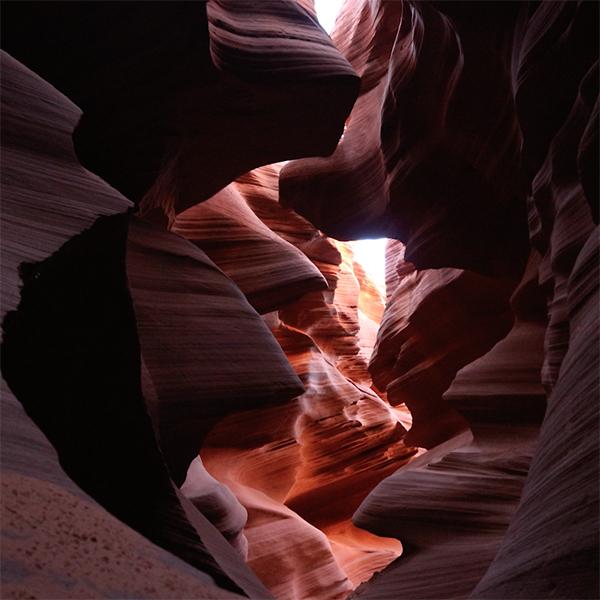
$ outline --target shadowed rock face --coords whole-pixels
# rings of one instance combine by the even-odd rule
[[[379,386],[385,386],[392,401],[396,383],[416,418],[408,442],[435,431],[444,439],[457,427],[453,412],[450,427],[443,415],[454,409],[466,417],[475,439],[469,446],[458,437],[398,471],[373,491],[354,516],[355,523],[381,535],[398,535],[405,544],[405,556],[356,592],[361,597],[535,597],[595,597],[598,593],[597,567],[598,453],[597,411],[598,407],[598,313],[591,310],[597,290],[597,189],[589,185],[592,170],[598,180],[598,148],[591,149],[592,140],[597,140],[597,45],[597,7],[584,3],[547,3],[521,7],[518,13],[496,7],[504,17],[495,27],[515,32],[510,44],[498,46],[510,58],[512,109],[506,114],[517,123],[522,136],[520,175],[529,185],[528,205],[531,244],[537,252],[512,300],[515,323],[510,333],[482,358],[462,368],[441,401],[441,387],[447,387],[455,373],[423,380],[420,387],[406,386],[419,372],[432,374],[445,358],[443,344],[438,343],[417,352],[410,340],[410,321],[402,321],[406,314],[424,312],[415,332],[424,336],[435,323],[434,334],[441,337],[446,315],[455,309],[463,314],[474,292],[443,304],[443,316],[434,310],[435,292],[420,281],[409,294],[393,295],[414,278],[441,278],[444,271],[408,273],[394,246],[388,252],[388,301],[371,369]],[[439,3],[435,7],[450,18],[464,51],[463,73],[467,72],[470,48],[487,48],[478,35],[492,24],[462,3]],[[476,303],[479,319],[489,310],[491,319],[473,335],[468,333],[464,349],[478,353],[478,341],[487,336],[490,344],[504,336],[499,313],[491,307],[505,303],[511,288],[509,278],[506,289]],[[543,408],[542,384],[550,392],[546,416],[535,447],[535,428]],[[419,265],[421,246],[408,235],[408,256]],[[537,278],[547,307],[530,295]],[[439,403],[418,429],[421,410],[435,402]],[[464,233],[468,244],[486,229],[476,228]],[[491,531],[485,516],[498,514],[502,514]],[[570,73],[557,83],[557,65]],[[381,147],[385,157],[385,128],[382,124]],[[482,94],[485,98],[486,78],[480,78]],[[484,293],[485,285],[474,286],[475,294]],[[459,576],[453,576],[458,564],[462,565]],[[489,236],[486,243],[499,248]],[[507,135],[510,127],[497,129]],[[481,489],[482,478],[490,488]],[[497,276],[490,283],[500,285]]]
[[[261,314],[270,312],[293,301],[310,291],[326,289],[327,283],[321,274],[304,254],[271,230],[254,214],[236,184],[231,184],[214,197],[183,212],[176,219],[172,227],[172,231],[191,241],[206,252],[235,282],[255,309]]]
[[[539,427],[545,408],[545,395],[540,379],[545,322],[544,299],[537,281],[539,255],[533,254],[523,279],[511,299],[516,321],[508,335],[488,352],[459,371],[444,396],[444,402],[469,425],[470,429],[435,447],[389,477],[370,493],[354,515],[354,523],[378,534],[398,537],[403,540],[404,555],[385,571],[357,590],[356,597],[378,598],[399,597],[423,598],[468,596],[482,577],[496,553],[517,506],[534,450]],[[436,421],[430,417],[426,422],[433,428]]]
[[[513,319],[508,300],[512,286],[510,280],[495,279],[456,269],[414,271],[401,279],[390,295],[369,369],[378,388],[386,391],[389,402],[394,405],[406,403],[413,416],[413,424],[408,437],[409,442],[416,446],[431,447],[448,439],[467,427],[467,423],[442,400],[442,394],[449,386],[459,369],[489,349],[509,331]],[[392,262],[395,257],[391,254],[387,259]]]
[[[127,270],[141,346],[141,352],[149,379],[155,393],[155,401],[151,407],[162,449],[174,480],[181,486],[191,462],[197,455],[204,436],[216,420],[234,410],[241,410],[285,401],[302,393],[303,388],[265,324],[236,287],[196,246],[179,236],[137,219],[133,219],[129,229],[127,253]]]
[[[598,179],[598,46],[583,40],[598,40],[598,5],[568,4],[543,5],[528,17],[521,41],[521,52],[516,67],[520,83],[517,93],[519,119],[524,123],[526,162],[535,174],[528,206],[531,242],[541,252],[540,281],[548,291],[549,322],[545,339],[542,381],[549,390],[548,408],[520,505],[496,558],[474,592],[475,597],[504,597],[516,594],[526,597],[593,597],[598,595],[598,403],[599,325],[598,302],[598,189],[589,182]],[[532,109],[555,82],[547,58],[554,55],[559,65],[573,64],[573,68],[555,96],[541,113]]]
[[[2,57],[2,597],[276,598],[594,598],[598,596],[598,279],[598,6],[590,2],[423,2],[346,0],[331,39],[317,25],[312,0],[211,0],[204,2],[8,3],[3,11]],[[351,239],[388,236],[385,290],[380,290],[353,258]]]
[[[446,267],[466,268],[483,273],[504,275],[519,272],[527,255],[524,199],[528,185],[520,170],[521,137],[514,107],[510,69],[512,36],[518,5],[511,3],[488,3],[486,15],[478,8],[476,20],[460,3],[441,3],[437,9],[428,3],[348,1],[332,35],[334,41],[362,78],[360,95],[348,119],[343,138],[331,157],[290,162],[282,171],[281,202],[292,207],[326,233],[343,240],[369,235],[377,237],[395,237],[407,243],[407,259],[420,269]]]
[[[332,153],[358,89],[357,75],[305,9],[292,0],[256,2],[217,0],[209,2],[140,2],[77,4],[39,2],[26,7],[7,5],[6,20],[12,23],[3,35],[3,48],[69,96],[84,112],[75,137],[77,153],[83,163],[137,204],[161,176],[145,206],[147,212],[163,207],[169,216],[208,198],[250,168],[279,160]],[[165,184],[171,189],[172,194],[162,194]]]
[[[222,593],[215,585],[241,592],[246,586],[258,593],[266,592],[206,519],[197,513],[194,525],[186,515],[162,459],[141,392],[138,339],[124,265],[130,203],[97,177],[83,169],[74,156],[71,137],[79,112],[73,104],[11,57],[2,52],[3,151],[2,208],[3,225],[2,302],[3,319],[2,374],[11,391],[3,385],[2,406],[3,484],[13,489],[6,493],[28,517],[20,524],[7,504],[9,538],[35,541],[44,502],[59,498],[65,504],[52,511],[50,525],[34,554],[13,540],[3,572],[14,594],[44,588],[60,597],[75,585],[78,594],[106,595],[111,588],[132,594],[176,596],[186,590],[208,596]],[[142,575],[115,584],[98,563],[107,562],[95,555],[96,565],[86,577],[79,562],[74,561],[84,531],[97,528],[93,543],[108,550],[107,560],[118,570],[119,548],[110,535],[120,535],[140,567],[149,551],[150,563],[175,580],[171,591],[158,581],[151,591]],[[78,532],[67,529],[78,518],[85,520]],[[42,576],[37,565],[46,565],[51,571]],[[240,573],[225,574],[230,567]],[[191,569],[175,556],[197,568]]]

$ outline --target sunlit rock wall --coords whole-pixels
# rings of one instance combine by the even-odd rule
[[[351,245],[328,239],[306,221],[278,204],[277,165],[255,170],[229,186],[225,191],[176,218],[173,229],[207,252],[259,308],[270,310],[264,318],[305,387],[305,392],[284,406],[228,416],[213,428],[200,452],[207,470],[230,488],[249,513],[244,534],[248,541],[248,563],[276,596],[340,598],[401,554],[401,545],[395,540],[381,539],[353,526],[349,518],[374,485],[407,461],[415,452],[402,441],[406,431],[401,422],[403,416],[372,390],[367,367],[383,302],[380,292],[353,260]],[[296,301],[278,293],[287,277],[299,277],[308,274],[295,288],[304,294]],[[259,286],[271,301],[260,304],[255,291]],[[280,260],[282,280],[268,267]],[[247,260],[254,250],[262,252],[262,260]],[[235,199],[221,206],[224,197]]]

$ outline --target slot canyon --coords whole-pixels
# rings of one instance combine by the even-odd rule
[[[307,600],[570,599],[599,598],[599,227],[598,89],[599,5],[596,1],[340,0],[2,2],[1,100],[2,386],[1,419],[2,599],[85,599],[89,598]]]

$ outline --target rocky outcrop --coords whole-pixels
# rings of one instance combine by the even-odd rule
[[[598,552],[598,434],[598,364],[600,360],[598,330],[598,231],[597,227],[581,250],[570,278],[568,301],[571,331],[568,350],[562,364],[558,381],[548,399],[548,407],[519,507],[496,556],[485,575],[474,590],[473,596],[478,598],[531,597],[569,597],[594,598],[599,587],[597,564]]]
[[[35,10],[15,4],[7,7],[5,20],[11,24],[3,36],[3,48],[66,94],[84,113],[76,132],[76,151],[84,164],[136,203],[144,199],[144,212],[155,219],[174,218],[175,214],[210,197],[238,176],[259,165],[305,156],[328,155],[335,147],[345,119],[355,99],[358,87],[357,75],[305,9],[293,0],[255,3],[231,0],[179,3],[64,5],[37,4]]]
[[[265,324],[237,288],[200,249],[180,236],[135,218],[129,228],[127,252],[127,271],[140,341],[142,356],[155,392],[156,404],[151,406],[161,447],[173,478],[179,486],[183,483],[189,466],[198,453],[204,436],[215,421],[233,411],[285,401],[302,393],[303,388]]]
[[[355,524],[377,534],[401,538],[404,549],[403,557],[357,590],[356,597],[375,598],[405,597],[416,598],[457,598],[469,596],[484,574],[497,552],[516,510],[536,445],[538,430],[545,411],[545,395],[540,376],[545,326],[544,297],[538,285],[539,255],[533,254],[523,279],[513,296],[511,304],[516,317],[512,330],[485,355],[461,369],[444,395],[444,402],[468,423],[469,429],[431,449],[389,477],[373,490],[354,515]],[[428,421],[435,422],[434,413]]]
[[[534,175],[529,203],[529,219],[532,244],[541,252],[540,279],[547,289],[549,323],[545,340],[544,383],[550,390],[547,413],[519,507],[496,558],[473,594],[478,597],[595,597],[598,593],[598,418],[599,317],[598,312],[598,50],[588,41],[597,36],[598,6],[585,3],[542,5],[523,19],[519,37],[520,51],[514,66],[518,77],[517,111],[525,133],[524,155],[528,169]],[[555,88],[554,69],[568,66],[569,75],[541,112],[538,108],[547,90]]]
[[[357,77],[306,12],[290,1],[277,13],[257,7],[213,2],[206,12],[206,5],[93,7],[85,15],[75,6],[38,6],[35,12],[11,7],[11,30],[27,31],[27,37],[4,36],[3,44],[83,106],[84,114],[13,60],[5,99],[11,125],[3,129],[7,144],[17,152],[6,176],[8,249],[12,258],[5,275],[13,310],[4,321],[3,372],[15,395],[52,442],[68,475],[119,519],[208,575],[198,578],[220,594],[218,586],[255,597],[270,595],[242,560],[197,508],[210,496],[214,510],[203,510],[242,553],[244,509],[223,489],[193,468],[181,494],[169,477],[182,484],[208,427],[226,412],[279,401],[299,394],[303,389],[265,325],[231,281],[193,244],[164,229],[165,219],[207,197],[251,166],[285,157],[328,152],[334,147],[357,89]],[[220,153],[206,145],[208,128],[228,152],[233,146],[224,134],[223,122],[238,141],[247,135],[249,146],[262,149],[262,154],[243,150],[219,171],[207,164]],[[131,204],[101,180],[82,169],[74,155],[71,137],[79,119],[75,135],[78,156],[141,205],[146,222],[123,215],[102,220],[97,217],[127,210]],[[256,13],[254,33],[233,35],[240,9]],[[149,41],[169,21],[159,62],[152,60]],[[305,109],[313,103],[315,133],[296,120],[294,106]],[[241,114],[234,105],[247,99],[255,95],[254,119]],[[276,53],[254,43],[258,35],[272,41],[273,31],[281,37]],[[312,289],[323,288],[324,280],[314,268],[304,278]],[[189,426],[186,432],[172,428],[184,409]],[[316,100],[322,92],[333,100],[328,111]],[[170,81],[155,87],[156,72],[169,73]],[[23,231],[40,231],[28,248]],[[288,57],[303,54],[303,62],[295,69]],[[277,248],[300,254],[281,240]],[[197,177],[198,164],[213,175]],[[240,344],[248,344],[246,358],[240,357]],[[25,284],[19,295],[17,269]],[[144,31],[132,47],[136,27]],[[99,441],[104,434],[111,440],[108,448]],[[275,98],[280,119],[270,107]],[[280,32],[295,28],[294,38]],[[256,119],[262,111],[265,121],[261,127]],[[231,338],[221,335],[231,326]]]
[[[80,113],[72,103],[11,57],[2,52],[3,175],[2,182],[2,307],[3,319],[2,374],[10,389],[2,385],[2,416],[3,522],[8,540],[3,545],[3,595],[39,594],[101,596],[111,589],[120,594],[175,598],[188,593],[208,597],[230,597],[222,588],[265,595],[263,587],[208,521],[198,512],[191,521],[170,480],[155,439],[140,388],[137,336],[125,273],[125,251],[129,202],[96,176],[83,169],[74,156],[71,135]],[[162,573],[161,581],[147,578]]]
[[[302,252],[270,230],[252,211],[235,184],[231,184],[211,199],[189,209],[178,215],[172,227],[172,231],[191,241],[204,250],[212,260],[232,278],[254,308],[261,313],[271,312],[297,299],[310,291],[324,289],[327,284],[321,274]]]
[[[430,451],[383,482],[370,494],[354,517],[356,523],[379,534],[400,536],[406,548],[403,557],[357,591],[360,597],[525,597],[594,597],[598,594],[597,561],[598,454],[598,368],[598,314],[590,308],[597,305],[597,186],[590,184],[593,172],[597,181],[597,111],[597,49],[591,41],[597,34],[597,8],[585,3],[557,3],[525,6],[511,15],[516,6],[492,6],[490,13],[502,17],[495,25],[460,3],[436,3],[437,10],[450,18],[463,52],[464,64],[454,92],[460,89],[462,74],[477,72],[494,53],[509,60],[512,70],[512,96],[505,100],[507,122],[517,123],[523,137],[520,165],[513,178],[530,183],[529,222],[531,241],[542,257],[532,263],[512,301],[516,320],[511,332],[486,355],[461,370],[443,398],[467,419],[475,441],[465,446],[460,437]],[[401,362],[410,352],[399,344],[384,366],[374,358],[371,367],[389,389],[392,374],[397,372],[410,381],[411,371]],[[551,392],[538,443],[534,445],[536,425],[543,411],[542,383]],[[392,294],[380,332],[380,345],[398,308]],[[546,310],[528,296],[537,278],[548,302]],[[408,256],[420,265],[422,245],[407,236]],[[488,26],[504,32],[489,38],[500,44],[494,51],[481,36]],[[291,175],[310,172],[308,161],[289,168],[291,193],[294,189]],[[400,287],[413,275],[400,276],[388,267],[388,280]],[[482,230],[466,231],[458,246],[473,244]],[[386,136],[394,137],[394,127],[386,129],[382,120],[381,146],[385,155]],[[438,345],[421,354],[421,362],[434,361]],[[422,33],[403,18],[399,32]],[[486,98],[485,75],[476,77],[482,87],[473,97]],[[436,408],[424,421],[431,427],[443,412]],[[556,68],[570,72],[563,83],[557,87]],[[401,95],[393,103],[404,110],[412,98]],[[442,255],[462,267],[455,255],[438,250],[437,261]],[[426,46],[425,39],[415,50],[416,65]],[[502,77],[494,84],[498,98],[502,98]],[[501,302],[507,295],[498,291],[492,302]],[[418,333],[429,330],[427,321],[417,326]],[[421,215],[419,226],[424,231],[430,226]],[[474,148],[477,130],[468,128]],[[476,16],[477,32],[466,20]],[[475,47],[483,53],[480,59],[472,58]],[[491,332],[490,323],[476,332]],[[549,321],[546,329],[542,318],[546,311]],[[502,126],[504,135],[515,127]],[[492,285],[500,284],[497,270]],[[419,413],[412,409],[416,427]],[[452,576],[460,563],[461,575]],[[435,323],[445,322],[437,312]],[[467,345],[477,339],[471,332]],[[498,188],[507,200],[507,189]],[[490,246],[499,241],[489,236]],[[418,114],[418,107],[405,116]],[[483,265],[470,265],[481,272]],[[546,93],[553,99],[543,102]]]
[[[393,405],[405,403],[411,411],[413,424],[407,441],[415,446],[434,447],[467,428],[467,422],[442,399],[442,394],[449,386],[459,369],[488,350],[509,331],[512,321],[508,298],[512,285],[510,280],[499,280],[456,269],[414,271],[401,279],[389,298],[369,369],[378,388],[386,392],[388,401]]]
[[[520,171],[520,133],[514,109],[510,71],[513,23],[520,6],[505,2],[468,8],[460,3],[366,2],[355,0],[346,3],[331,37],[361,77],[360,95],[346,123],[343,138],[331,157],[288,162],[281,177],[281,199],[328,234],[342,240],[367,236],[397,238],[407,243],[407,259],[420,269],[446,267],[463,268],[490,275],[519,274],[527,255],[524,199],[527,184]]]

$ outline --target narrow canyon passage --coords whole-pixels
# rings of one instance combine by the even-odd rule
[[[583,1],[210,0],[178,2],[10,2],[2,5],[2,233],[1,598],[248,598],[256,600],[429,599],[578,599],[599,597],[599,378],[598,3]]]

